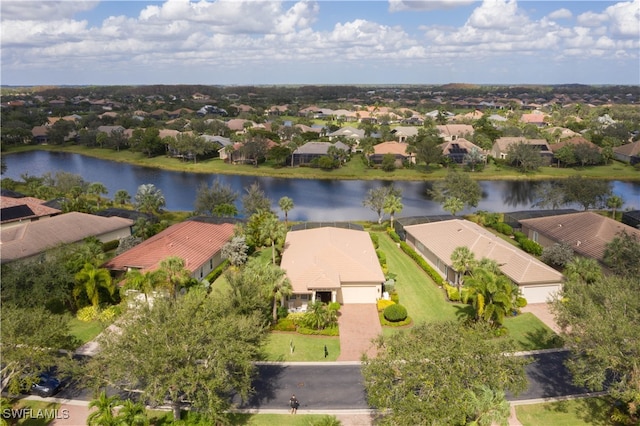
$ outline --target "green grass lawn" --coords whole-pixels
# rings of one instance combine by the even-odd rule
[[[509,335],[516,343],[520,350],[533,350],[554,348],[563,346],[561,340],[557,334],[535,316],[531,313],[524,313],[517,316],[506,319],[504,325],[509,331]]]
[[[266,361],[294,362],[307,361],[336,361],[340,353],[340,344],[339,337],[327,336],[308,336],[295,333],[275,332],[271,332],[266,343],[264,350]],[[328,352],[328,356],[324,358],[324,348],[326,344]],[[293,342],[293,353],[291,353],[290,346]]]
[[[10,420],[8,424],[24,426],[45,426],[52,423],[56,415],[60,418],[64,415],[61,411],[53,411],[60,409],[60,404],[51,402],[44,402],[21,399],[22,400],[17,400],[11,401],[11,409],[16,410],[27,409],[32,411],[25,411],[24,413],[25,417],[16,421]]]
[[[308,426],[313,424],[317,424],[325,418],[331,418],[331,416],[317,414],[311,415],[299,414],[295,415],[285,414],[250,414],[239,413],[226,415],[230,425],[257,426]],[[172,413],[160,411],[148,411],[152,426],[167,426],[173,424]],[[288,409],[285,405],[283,408]]]
[[[579,426],[596,425],[600,426],[613,425],[608,416],[610,405],[606,398],[585,398],[558,402],[516,406],[516,414],[519,421],[525,426],[538,426],[543,425],[566,426]]]
[[[85,322],[80,320],[73,316],[69,322],[70,334],[77,339],[83,344],[88,342],[96,338],[105,328],[105,326],[102,322],[98,321]]]

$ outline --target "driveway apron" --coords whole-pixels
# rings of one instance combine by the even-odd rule
[[[369,357],[375,357],[376,353],[372,340],[379,336],[382,331],[378,315],[376,304],[346,304],[341,307],[338,320],[340,336],[340,342],[341,352],[338,361],[360,361],[362,354],[366,352]]]

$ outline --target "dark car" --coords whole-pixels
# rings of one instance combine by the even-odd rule
[[[26,390],[26,393],[34,394],[44,398],[45,397],[50,397],[58,393],[61,387],[61,382],[53,374],[48,372],[45,372],[38,375],[38,381],[32,384],[30,389]]]

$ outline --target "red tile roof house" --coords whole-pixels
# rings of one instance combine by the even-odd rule
[[[321,227],[287,232],[281,266],[285,270],[293,288],[293,295],[288,298],[288,309],[298,308],[318,300],[325,302],[338,302],[342,304],[372,304],[382,297],[382,285],[385,279],[369,234],[364,231],[331,227]]]
[[[116,217],[104,217],[76,212],[71,212],[32,222],[26,222],[19,225],[1,229],[0,231],[1,263],[7,263],[13,261],[29,259],[62,244],[68,244],[80,242],[89,237],[94,236],[102,242],[114,241],[131,235],[131,228],[134,224],[133,220]]]
[[[457,219],[405,226],[406,242],[411,246],[446,279],[451,283],[455,282],[455,272],[452,267],[451,255],[457,247],[466,246],[474,253],[476,259],[488,258],[496,261],[499,265],[501,272],[518,286],[529,303],[544,303],[555,295],[563,286],[563,275],[557,271],[473,222]]]
[[[610,242],[619,234],[623,232],[634,235],[640,238],[640,230],[593,212],[579,212],[577,213],[520,220],[522,231],[529,238],[537,242],[544,247],[548,247],[558,243],[567,243],[576,254],[603,262],[606,245]]]
[[[171,256],[181,257],[185,262],[185,267],[190,271],[193,278],[200,280],[204,278],[223,261],[221,254],[222,246],[233,237],[234,223],[213,224],[192,219],[172,226],[108,261],[102,266],[118,274],[123,274],[130,270],[135,269],[145,272],[158,269],[161,261]]]
[[[393,141],[387,141],[373,146],[374,152],[369,158],[370,161],[375,164],[381,164],[385,155],[390,154],[395,157],[395,163],[396,167],[402,167],[406,161],[415,164],[415,156],[409,151],[407,151],[409,144]]]

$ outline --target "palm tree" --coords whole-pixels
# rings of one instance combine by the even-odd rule
[[[99,182],[93,182],[95,183],[91,183],[88,187],[87,192],[89,194],[95,195],[97,199],[97,208],[99,209],[100,207],[101,195],[109,193],[108,192],[108,190],[105,185]]]
[[[466,426],[489,426],[495,424],[505,424],[509,418],[510,412],[510,404],[506,399],[504,391],[499,390],[495,390],[487,386],[483,386],[473,391],[471,390],[467,391],[468,399],[470,407],[473,413]]]
[[[465,288],[469,290],[462,295],[464,304],[470,299],[475,312],[475,320],[485,321],[493,326],[499,327],[503,324],[505,317],[513,311],[518,295],[517,287],[507,277],[500,273],[497,273],[490,267],[479,265],[473,269],[472,273],[466,280]]]
[[[162,207],[166,206],[166,201],[164,196],[161,191],[152,184],[144,184],[139,186],[135,198],[135,205],[138,210],[146,213],[153,214],[158,213]]]
[[[164,277],[169,288],[170,293],[173,299],[176,299],[180,289],[186,285],[190,278],[191,272],[185,268],[185,260],[176,256],[169,256],[160,262],[160,268],[158,272]]]
[[[75,274],[76,285],[73,291],[74,296],[77,298],[84,292],[85,292],[93,306],[97,308],[100,302],[100,288],[107,290],[112,297],[115,291],[115,284],[112,280],[109,271],[103,268],[96,268],[93,264],[86,262],[82,270]]]
[[[279,201],[279,205],[280,209],[284,212],[285,218],[285,226],[288,226],[288,211],[292,210],[294,208],[294,204],[293,200],[289,197],[285,196],[282,196]]]
[[[120,426],[146,426],[150,424],[149,420],[146,413],[145,408],[141,403],[136,403],[129,399],[124,401],[116,419]]]
[[[614,218],[615,220],[616,214],[616,210],[622,207],[624,203],[624,202],[623,198],[617,195],[612,195],[608,198],[606,203],[608,207],[612,209],[612,218]]]
[[[147,271],[143,273],[139,270],[135,269],[131,269],[126,273],[125,280],[126,280],[125,287],[131,289],[142,291],[145,297],[145,301],[148,302],[148,296],[163,280],[163,275],[161,271]]]
[[[89,408],[96,408],[96,410],[90,413],[87,419],[87,425],[92,426],[115,426],[119,423],[114,415],[114,410],[121,402],[118,396],[115,395],[108,397],[104,389],[97,397],[97,398],[89,402]]]
[[[271,284],[270,293],[270,297],[272,300],[272,317],[274,325],[277,321],[277,302],[280,301],[282,306],[284,306],[284,299],[293,293],[293,289],[289,280],[286,275],[286,272],[277,265],[268,265],[267,282]]]
[[[470,271],[472,267],[475,262],[475,255],[468,247],[464,246],[459,247],[455,248],[451,255],[452,268],[456,273],[456,286],[460,295],[461,288],[463,281],[463,276]]]
[[[464,207],[464,203],[460,198],[456,197],[449,197],[444,201],[443,206],[443,210],[448,211],[454,216],[455,216],[457,212],[461,211]]]
[[[602,277],[602,270],[596,260],[588,258],[577,256],[570,262],[566,266],[563,272],[568,279],[577,281],[581,281],[588,284],[595,282]]]
[[[384,202],[384,206],[383,208],[384,212],[390,215],[390,227],[393,228],[394,224],[394,217],[395,213],[399,213],[403,210],[403,205],[401,201],[401,197],[391,193],[385,198]]]
[[[275,214],[269,214],[269,216],[265,218],[260,229],[260,240],[262,241],[267,245],[271,245],[272,249],[272,264],[275,264],[276,245],[285,240],[286,232],[286,227],[280,222]]]
[[[131,196],[126,190],[122,189],[119,189],[114,195],[114,201],[118,204],[122,205],[126,204],[131,201]]]

